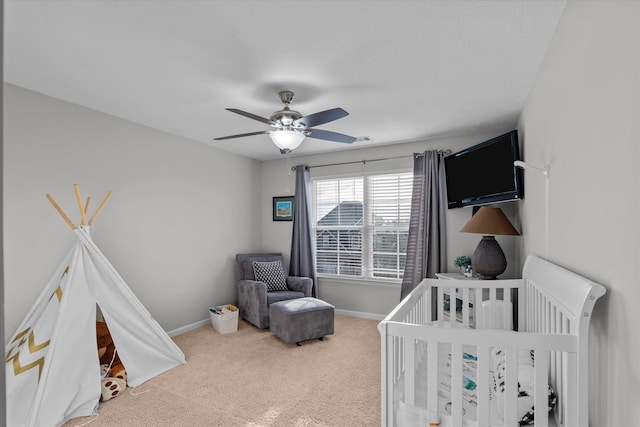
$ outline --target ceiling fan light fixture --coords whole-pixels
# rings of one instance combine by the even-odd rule
[[[291,130],[278,130],[269,133],[270,138],[276,146],[282,150],[293,150],[301,144],[305,137],[303,133]]]

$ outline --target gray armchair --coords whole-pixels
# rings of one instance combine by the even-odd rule
[[[267,285],[263,282],[256,280],[253,267],[253,261],[264,262],[281,261],[285,276],[286,272],[283,255],[279,253],[255,253],[251,254],[236,254],[236,269],[238,296],[238,305],[241,317],[261,329],[269,328],[269,305],[274,302],[312,296],[312,289],[313,283],[312,278],[287,276],[286,281],[287,290],[275,291],[268,292]]]

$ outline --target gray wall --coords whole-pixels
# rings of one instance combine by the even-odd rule
[[[271,161],[264,163],[262,179],[262,202],[263,210],[261,226],[263,238],[263,245],[267,248],[284,253],[288,257],[290,252],[291,222],[273,222],[271,218],[271,200],[272,196],[293,195],[295,188],[295,172],[289,174],[290,166],[300,164],[317,165],[387,158],[404,157],[387,161],[317,168],[311,168],[311,177],[359,173],[366,171],[383,171],[412,170],[413,166],[412,153],[435,149],[450,149],[455,152],[500,134],[490,133],[477,135],[413,143],[398,144],[375,148],[365,148],[357,150]],[[320,278],[318,285],[319,297],[333,304],[337,309],[366,317],[382,318],[393,309],[400,299],[400,285],[373,281],[343,280]],[[471,218],[471,208],[447,210],[447,263],[450,272],[457,269],[452,263],[454,258],[459,255],[471,255],[481,238],[478,234],[459,233],[460,228]],[[519,269],[517,249],[518,237],[498,236],[498,240],[508,259],[508,269],[501,277],[506,278],[517,277]],[[515,226],[519,228],[517,213],[519,202],[498,204],[510,218]],[[302,144],[313,144],[313,139],[307,139]]]
[[[526,171],[527,194],[521,209],[523,233],[521,253],[544,255],[547,251],[549,259],[605,285],[608,290],[607,296],[596,305],[592,320],[590,350],[590,413],[592,426],[640,426],[640,407],[637,402],[640,391],[640,365],[636,359],[640,353],[640,336],[637,329],[640,324],[638,269],[640,257],[640,175],[638,166],[640,135],[640,3],[621,1],[614,2],[570,1],[567,6],[534,87],[529,95],[519,125],[523,141],[525,162],[535,166],[550,165],[548,247],[545,247],[545,190],[543,177],[533,171]]]
[[[72,185],[79,184],[83,197],[91,196],[94,210],[110,189],[114,195],[96,222],[94,240],[145,306],[166,330],[172,330],[208,318],[208,305],[235,302],[234,253],[246,250],[259,249],[261,236],[259,219],[260,193],[253,185],[260,180],[260,162],[220,151],[210,147],[10,85],[4,85],[4,190],[5,300],[12,302],[5,307],[4,331],[8,336],[13,333],[74,241],[74,235],[44,196],[49,192],[77,224],[79,215]]]

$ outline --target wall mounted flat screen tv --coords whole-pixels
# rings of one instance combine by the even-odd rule
[[[448,205],[448,209],[468,206],[488,204],[522,199],[524,195],[523,180],[523,172],[521,168],[516,168],[513,164],[515,160],[520,160],[517,129],[448,156],[444,158],[446,179]]]

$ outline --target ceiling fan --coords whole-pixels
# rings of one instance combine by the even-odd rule
[[[227,108],[227,110],[269,125],[274,129],[213,138],[216,140],[223,140],[262,134],[269,134],[270,138],[283,154],[291,151],[299,146],[306,137],[350,144],[357,140],[368,140],[368,138],[358,138],[335,132],[313,128],[320,125],[348,116],[348,112],[341,108],[335,108],[304,116],[297,111],[289,109],[289,105],[294,97],[294,92],[286,90],[279,91],[279,97],[284,105],[283,109],[275,112],[268,119],[239,109]]]

